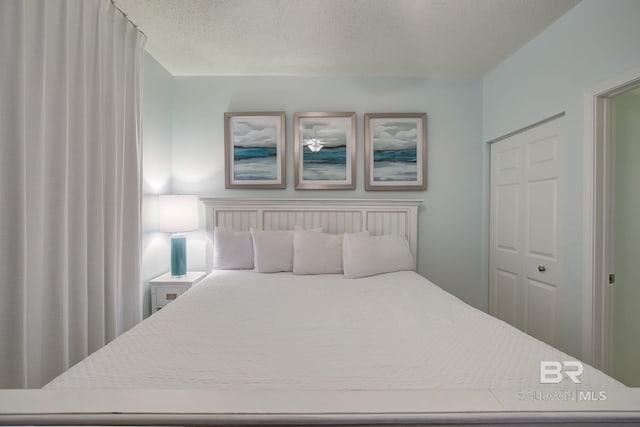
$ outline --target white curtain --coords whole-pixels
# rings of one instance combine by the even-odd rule
[[[40,387],[60,373],[141,320],[140,255],[141,147],[141,73],[144,38],[108,0],[0,0],[0,388]]]

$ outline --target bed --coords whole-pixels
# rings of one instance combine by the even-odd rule
[[[214,271],[207,278],[157,313],[69,370],[49,384],[49,388],[109,388],[255,390],[409,390],[436,388],[529,390],[539,388],[539,361],[567,361],[573,358],[464,303],[412,271],[393,272],[360,279],[346,279],[339,274],[300,276],[289,273],[266,274],[249,271]],[[593,368],[587,367],[575,387],[600,390],[621,387],[619,383]],[[573,388],[574,384],[567,379],[554,387]]]
[[[46,391],[119,390],[125,392],[137,390],[188,391],[193,406],[201,393],[215,392],[216,414],[196,420],[192,406],[185,410],[191,418],[166,418],[175,422],[256,424],[277,422],[287,424],[368,424],[518,422],[548,419],[570,421],[637,420],[637,395],[617,401],[625,404],[602,406],[608,402],[595,402],[593,407],[576,401],[573,410],[593,409],[606,411],[590,414],[567,412],[568,406],[545,406],[541,409],[566,411],[564,417],[543,412],[532,417],[521,411],[535,403],[539,391],[570,393],[583,390],[593,396],[603,390],[625,393],[624,385],[586,364],[577,384],[565,376],[560,384],[540,384],[540,361],[575,361],[572,357],[460,301],[414,271],[417,257],[419,200],[261,200],[204,198],[208,277],[167,306],[46,385]],[[287,230],[317,228],[332,234],[367,232],[373,235],[402,235],[413,255],[413,264],[404,270],[349,280],[341,274],[296,275],[290,272],[260,273],[249,270],[213,270],[214,246],[213,238],[216,228],[239,230]],[[262,415],[242,423],[248,407]],[[332,412],[332,419],[309,415],[313,410]],[[266,410],[256,401],[278,403]],[[132,422],[136,417],[129,416],[117,422]],[[363,416],[367,412],[378,412],[377,417]],[[610,409],[635,412],[614,413]],[[215,404],[205,403],[210,412]],[[158,417],[147,422],[159,424]],[[361,414],[354,419],[351,410]],[[268,419],[266,413],[280,416]],[[126,408],[130,400],[120,402]]]

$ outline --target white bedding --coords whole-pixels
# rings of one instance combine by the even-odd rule
[[[539,389],[539,360],[574,360],[569,356],[462,302],[414,272],[397,272],[361,279],[348,280],[341,275],[296,276],[290,273],[262,274],[249,271],[217,271],[172,303],[49,383],[47,388],[112,388],[217,389],[358,390],[448,388],[498,388]],[[580,387],[594,389],[622,387],[620,383],[586,365]],[[562,387],[573,387],[571,383],[564,382]]]

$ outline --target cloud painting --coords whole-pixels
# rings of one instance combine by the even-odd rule
[[[279,128],[280,118],[276,116],[239,116],[231,119],[231,134],[233,153],[233,180],[238,181],[274,181],[278,179],[278,166],[277,157]]]
[[[285,125],[285,112],[226,112],[225,116],[225,188],[251,189],[268,188],[285,188],[285,137],[284,133]]]
[[[417,163],[418,157],[419,121],[414,119],[379,118],[371,120],[371,130],[373,161],[373,172],[372,177],[374,182],[416,182],[418,177],[418,167]]]
[[[351,132],[351,117],[323,117],[321,118],[300,118],[300,128],[302,151],[302,180],[307,181],[347,181],[347,171],[348,139]],[[322,144],[322,150],[315,152],[311,151],[305,142],[311,139],[318,139]]]

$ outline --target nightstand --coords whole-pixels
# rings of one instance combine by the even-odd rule
[[[196,270],[195,272],[189,272],[184,276],[178,278],[172,277],[170,272],[164,274],[150,281],[151,297],[151,312],[152,314],[174,300],[192,286],[200,281],[207,273]]]

